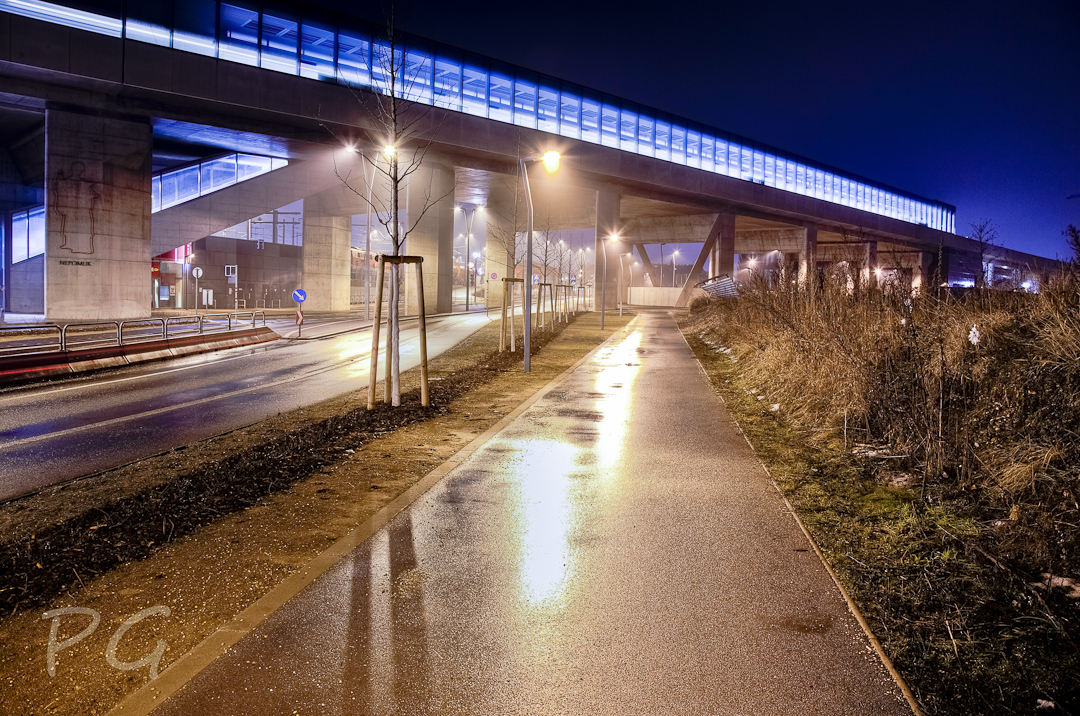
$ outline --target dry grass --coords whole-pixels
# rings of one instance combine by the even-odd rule
[[[740,418],[761,425],[747,428],[756,447],[777,456],[780,481],[856,595],[893,656],[932,713],[1016,713],[1033,711],[1039,699],[1057,704],[1049,713],[1080,713],[1080,599],[1053,580],[1080,579],[1080,279],[1062,275],[1037,295],[991,291],[910,297],[898,291],[873,291],[827,282],[812,293],[761,280],[735,299],[695,303],[686,328],[720,359],[736,361],[722,385],[762,395],[779,409],[764,416],[756,398]],[[965,693],[984,692],[977,709]]]

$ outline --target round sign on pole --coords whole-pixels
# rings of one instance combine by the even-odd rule
[[[202,277],[203,271],[201,267],[196,266],[192,268],[192,275],[197,279]]]
[[[300,303],[304,302],[306,299],[306,292],[302,289],[297,289],[292,293],[292,297],[295,302]]]
[[[491,274],[491,279],[494,280],[498,278],[498,277],[497,273],[493,272]]]

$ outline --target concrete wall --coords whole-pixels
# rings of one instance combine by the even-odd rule
[[[45,256],[40,256],[17,263],[11,266],[6,290],[7,310],[12,313],[40,314],[45,312],[44,299],[44,276]]]
[[[287,308],[296,306],[291,299],[292,290],[302,287],[303,247],[268,243],[259,249],[257,242],[213,236],[193,243],[190,265],[202,267],[204,274],[198,283],[199,289],[213,289],[218,308],[232,308],[234,303],[230,288],[237,290],[247,309],[280,307]],[[195,283],[189,272],[183,286],[184,306],[193,308]],[[225,265],[237,265],[238,282],[234,286],[229,284],[224,274]]]
[[[675,306],[682,292],[682,287],[670,288],[634,287],[630,289],[630,304],[641,306],[664,306],[671,307]]]
[[[150,315],[151,297],[150,265],[152,136],[150,122],[71,112],[52,108],[46,111],[46,224],[45,313],[48,320],[114,320],[146,317]]]

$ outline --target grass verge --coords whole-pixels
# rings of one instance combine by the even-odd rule
[[[751,382],[737,361],[686,316],[679,321],[683,332],[713,384],[857,604],[928,715],[967,714],[1080,713],[1080,652],[1076,649],[1075,605],[1057,590],[1045,589],[980,546],[986,520],[971,504],[920,484],[895,466],[889,455],[855,446],[834,435],[816,437],[786,421],[761,387]],[[1013,529],[1008,523],[994,529]]]

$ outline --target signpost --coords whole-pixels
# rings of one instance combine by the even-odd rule
[[[300,337],[302,328],[303,320],[302,304],[306,299],[306,292],[302,289],[297,288],[292,294],[292,298],[296,303],[300,304],[297,309],[296,319],[296,323],[298,327],[298,338]]]
[[[196,266],[192,268],[192,275],[195,280],[195,290],[196,312],[197,317],[199,313],[199,306],[198,306],[200,294],[199,295],[198,282],[199,278],[203,275],[203,271],[200,267]]]

